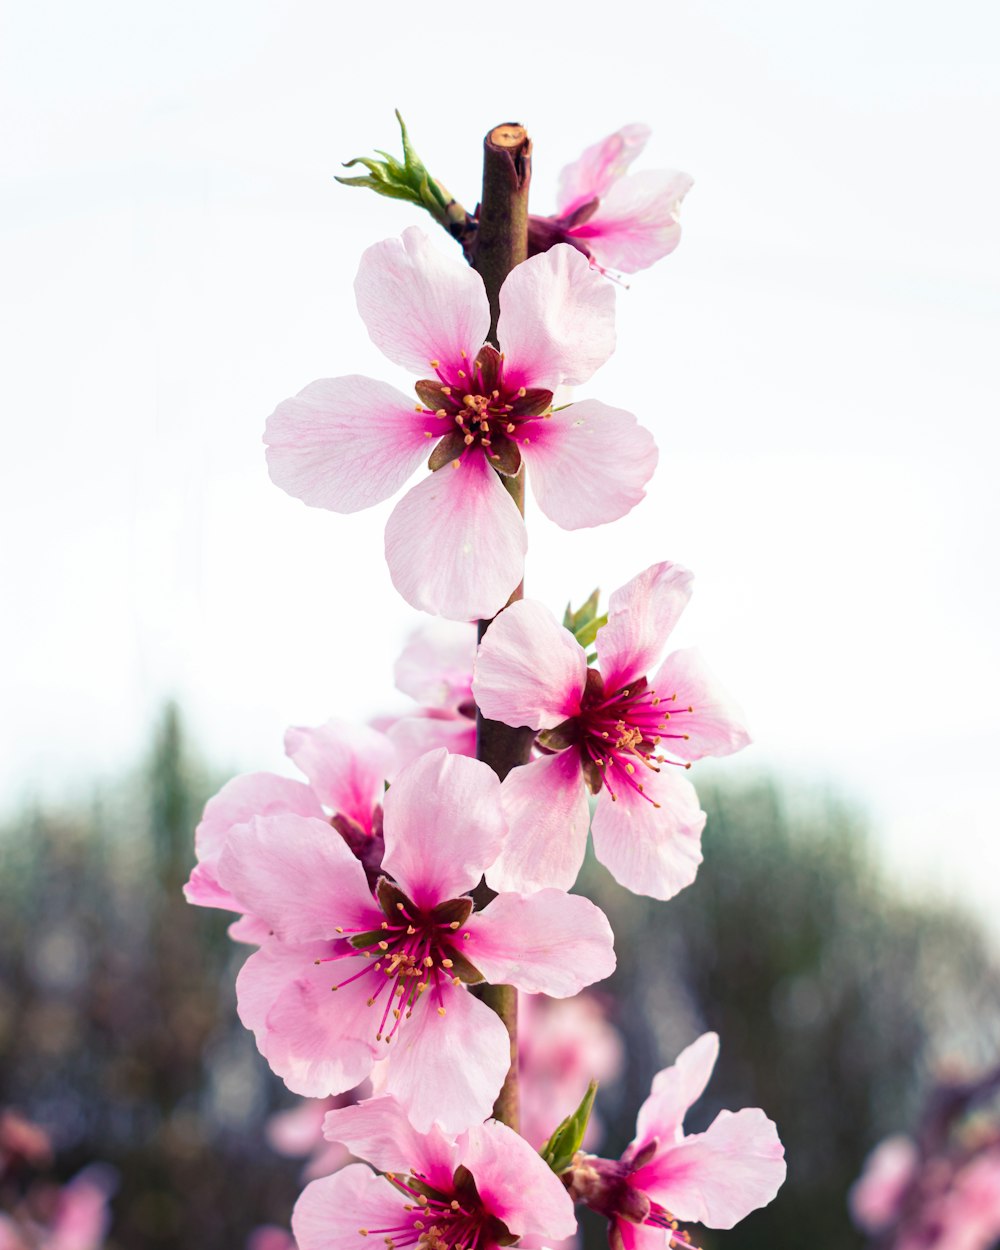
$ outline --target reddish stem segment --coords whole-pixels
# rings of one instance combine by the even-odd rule
[[[531,170],[531,143],[524,126],[508,122],[492,129],[484,140],[483,193],[478,212],[479,226],[471,262],[483,279],[491,309],[490,342],[498,348],[496,333],[501,285],[514,267],[528,257],[528,198]],[[477,708],[477,758],[489,764],[502,780],[512,768],[528,762],[534,733],[529,729],[512,727],[484,718]],[[517,991],[511,986],[489,986],[480,991],[480,996],[502,1019],[510,1035],[511,1066],[494,1108],[494,1116],[516,1130],[519,1126],[517,1043]],[[514,477],[500,478],[524,516],[524,468]],[[493,894],[483,887],[476,893],[479,907]],[[523,582],[513,591],[509,603],[523,598]],[[491,621],[480,620],[477,634],[481,640]]]

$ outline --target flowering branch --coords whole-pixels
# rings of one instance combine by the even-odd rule
[[[483,279],[491,314],[489,341],[498,348],[499,291],[510,272],[528,257],[528,199],[531,171],[531,141],[524,127],[513,122],[494,127],[484,138],[483,186],[472,263]],[[500,722],[484,718],[477,707],[476,757],[490,765],[502,781],[514,767],[528,763],[535,734],[527,727],[510,727]],[[519,1125],[517,1022],[517,991],[513,987],[488,985],[479,990],[482,1000],[498,1014],[509,1034],[511,1066],[494,1107],[494,1117],[517,1130]],[[524,516],[524,468],[514,476],[497,475]],[[477,906],[481,906],[492,894],[484,884],[477,893]],[[509,604],[523,598],[523,579],[511,594]],[[478,622],[478,638],[481,642],[491,621],[486,618]]]

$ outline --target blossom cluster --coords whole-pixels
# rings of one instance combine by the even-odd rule
[[[354,291],[367,333],[389,362],[413,375],[416,403],[390,384],[355,374],[316,381],[278,406],[266,424],[267,465],[274,483],[308,505],[351,514],[396,496],[425,460],[427,473],[398,500],[385,528],[385,558],[393,585],[411,605],[442,619],[413,636],[396,665],[396,685],[417,704],[409,713],[356,727],[339,720],[287,730],[285,751],[304,779],[261,772],[234,778],[208,804],[195,836],[197,862],[185,890],[190,902],[235,913],[230,936],[252,948],[237,979],[238,1013],[274,1072],[309,1103],[271,1126],[279,1147],[312,1157],[291,1225],[299,1250],[340,1250],[375,1235],[390,1247],[459,1250],[566,1240],[574,1234],[576,1202],[605,1216],[614,1249],[692,1244],[678,1221],[725,1229],[773,1198],[785,1175],[776,1127],[758,1108],[720,1113],[704,1133],[684,1135],[683,1116],[705,1089],[719,1046],[708,1032],[655,1077],[631,1145],[617,1161],[591,1154],[593,1084],[622,1062],[616,1035],[579,999],[570,1037],[553,1044],[552,1012],[530,995],[568,1001],[615,970],[614,934],[602,910],[574,889],[590,832],[596,856],[626,889],[666,901],[696,878],[705,818],[687,774],[695,760],[737,752],[750,741],[741,711],[695,649],[668,650],[669,639],[691,596],[693,575],[680,564],[660,559],[614,591],[602,616],[595,602],[559,621],[542,601],[520,597],[528,535],[510,484],[527,480],[544,515],[569,531],[623,518],[642,498],[659,456],[652,435],[630,411],[566,391],[587,384],[616,347],[615,292],[607,271],[633,272],[669,253],[679,240],[678,207],[691,182],[681,173],[627,173],[649,134],[632,125],[594,146],[562,174],[557,214],[529,221],[528,253],[500,286],[495,333],[484,279],[414,227],[363,252]],[[489,994],[513,986],[524,1001],[520,1050],[525,1092],[521,1130],[493,1115],[512,1064],[512,1036]],[[477,747],[477,717],[526,734],[527,756],[501,778]]]

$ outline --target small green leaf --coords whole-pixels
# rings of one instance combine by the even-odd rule
[[[566,1117],[541,1149],[541,1156],[555,1174],[559,1175],[567,1170],[571,1165],[574,1157],[581,1147],[592,1110],[598,1084],[595,1079],[590,1084],[586,1093],[578,1108],[570,1116]]]
[[[607,621],[607,614],[598,617],[599,590],[595,589],[581,607],[574,611],[568,604],[563,621],[564,627],[570,630],[582,647],[586,648],[594,642],[597,632]]]

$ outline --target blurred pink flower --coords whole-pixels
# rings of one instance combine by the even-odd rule
[[[343,1092],[368,1076],[376,1059],[386,1058],[385,1090],[402,1101],[415,1125],[425,1131],[434,1120],[453,1133],[488,1115],[509,1066],[509,1040],[499,1017],[465,989],[479,979],[563,998],[608,975],[614,968],[613,939],[606,917],[589,900],[550,889],[529,896],[501,894],[475,914],[469,894],[495,858],[506,834],[497,776],[486,764],[439,750],[424,755],[398,773],[384,800],[385,874],[374,899],[360,865],[339,839],[330,839],[325,822],[293,814],[256,818],[231,830],[218,863],[218,879],[244,912],[259,917],[275,935],[248,959],[237,981],[238,1012],[271,1066],[293,1091],[313,1098]]]
[[[618,1162],[580,1154],[571,1174],[571,1194],[608,1219],[610,1243],[615,1250],[662,1250],[665,1231],[671,1234],[670,1245],[690,1246],[686,1238],[674,1231],[677,1221],[726,1230],[773,1199],[785,1178],[784,1151],[773,1122],[759,1109],[744,1109],[735,1114],[722,1110],[704,1133],[684,1135],[683,1117],[705,1089],[718,1055],[718,1037],[707,1032],[681,1053],[674,1065],[660,1072],[653,1081],[651,1094],[639,1111],[635,1138]]]
[[[295,1240],[287,1230],[273,1225],[266,1225],[257,1227],[250,1235],[246,1244],[246,1250],[297,1250]]]
[[[325,821],[334,827],[373,880],[382,856],[381,804],[386,782],[396,767],[395,749],[386,737],[373,729],[332,719],[318,728],[290,727],[285,736],[285,752],[307,777],[309,784],[270,773],[245,774],[232,779],[208,802],[195,834],[196,864],[183,891],[189,903],[239,912],[245,910],[218,881],[218,861],[229,834],[255,818],[291,814]],[[270,929],[255,916],[246,913],[228,930],[234,939],[258,944],[267,938]]]
[[[561,1121],[578,1107],[592,1079],[603,1082],[615,1079],[621,1072],[624,1055],[622,1037],[610,1022],[597,995],[583,993],[569,1000],[552,1000],[543,995],[520,995],[518,1018],[521,1112],[520,1133],[539,1150]],[[583,1146],[594,1147],[600,1135],[600,1121],[592,1114]]]
[[[672,631],[690,598],[692,574],[680,565],[663,562],[647,569],[611,595],[607,622],[595,636],[599,668],[589,668],[585,650],[542,604],[529,600],[514,603],[493,622],[478,650],[473,687],[476,701],[488,718],[542,730],[537,744],[549,753],[511,772],[502,786],[510,836],[487,877],[493,889],[533,890],[544,886],[572,887],[583,859],[590,816],[587,788],[598,794],[591,827],[596,855],[621,884],[637,893],[667,900],[694,880],[701,860],[700,839],[705,820],[694,789],[682,773],[694,759],[736,752],[750,741],[741,712],[715,680],[696,649],[676,650],[653,672]]]
[[[557,1240],[570,1236],[576,1225],[572,1202],[556,1176],[522,1137],[495,1120],[473,1125],[457,1139],[442,1132],[435,1123],[424,1136],[415,1132],[399,1103],[386,1096],[327,1114],[325,1132],[387,1175],[378,1175],[362,1164],[348,1166],[334,1176],[311,1182],[297,1202],[291,1222],[300,1250],[338,1250],[364,1241],[362,1236],[376,1236],[394,1246],[469,1247],[492,1250],[527,1234]]]
[[[914,1141],[903,1135],[888,1138],[878,1145],[868,1157],[861,1175],[849,1191],[849,1204],[853,1218],[859,1227],[868,1233],[877,1234],[894,1224],[902,1215],[902,1200],[918,1172],[919,1155]]]
[[[343,1094],[323,1099],[302,1099],[293,1107],[270,1116],[264,1129],[268,1143],[277,1153],[290,1157],[302,1157],[306,1159],[301,1178],[306,1181],[331,1174],[353,1160],[351,1154],[341,1144],[328,1142],[323,1134],[323,1121],[328,1111],[351,1104],[370,1095],[370,1083],[366,1082],[355,1089]]]
[[[79,1173],[61,1189],[55,1215],[40,1250],[98,1250],[103,1244],[111,1222],[109,1203],[118,1183],[117,1172],[107,1164],[92,1164]]]
[[[476,626],[437,619],[415,630],[395,664],[395,682],[398,689],[422,706],[399,717],[380,719],[376,724],[394,743],[400,767],[426,752],[441,746],[453,753],[475,757],[476,749],[475,706],[471,690],[472,667],[476,648]]]
[[[630,413],[588,399],[553,412],[553,390],[586,382],[614,351],[614,292],[574,248],[560,245],[517,266],[502,285],[497,335],[502,351],[485,344],[492,317],[481,277],[461,261],[438,251],[418,228],[408,228],[401,237],[371,246],[363,255],[355,285],[359,311],[374,343],[393,362],[417,375],[418,406],[390,385],[357,375],[316,381],[278,407],[266,424],[269,472],[275,484],[308,504],[348,514],[393,497],[425,458],[431,442],[430,475],[404,495],[387,521],[385,554],[394,586],[414,608],[460,621],[491,617],[502,608],[521,579],[527,540],[523,519],[497,474],[514,475],[524,460],[540,510],[566,530],[603,524],[625,515],[641,498],[658,456],[651,436]]]
[[[633,123],[586,149],[576,162],[564,168],[560,177],[556,214],[547,218],[531,216],[529,227],[529,250],[538,252],[563,241],[577,247],[601,269],[630,273],[646,268],[674,250],[680,239],[679,206],[693,182],[689,175],[675,170],[659,170],[628,174],[629,167],[644,148],[650,136],[649,127]]]

